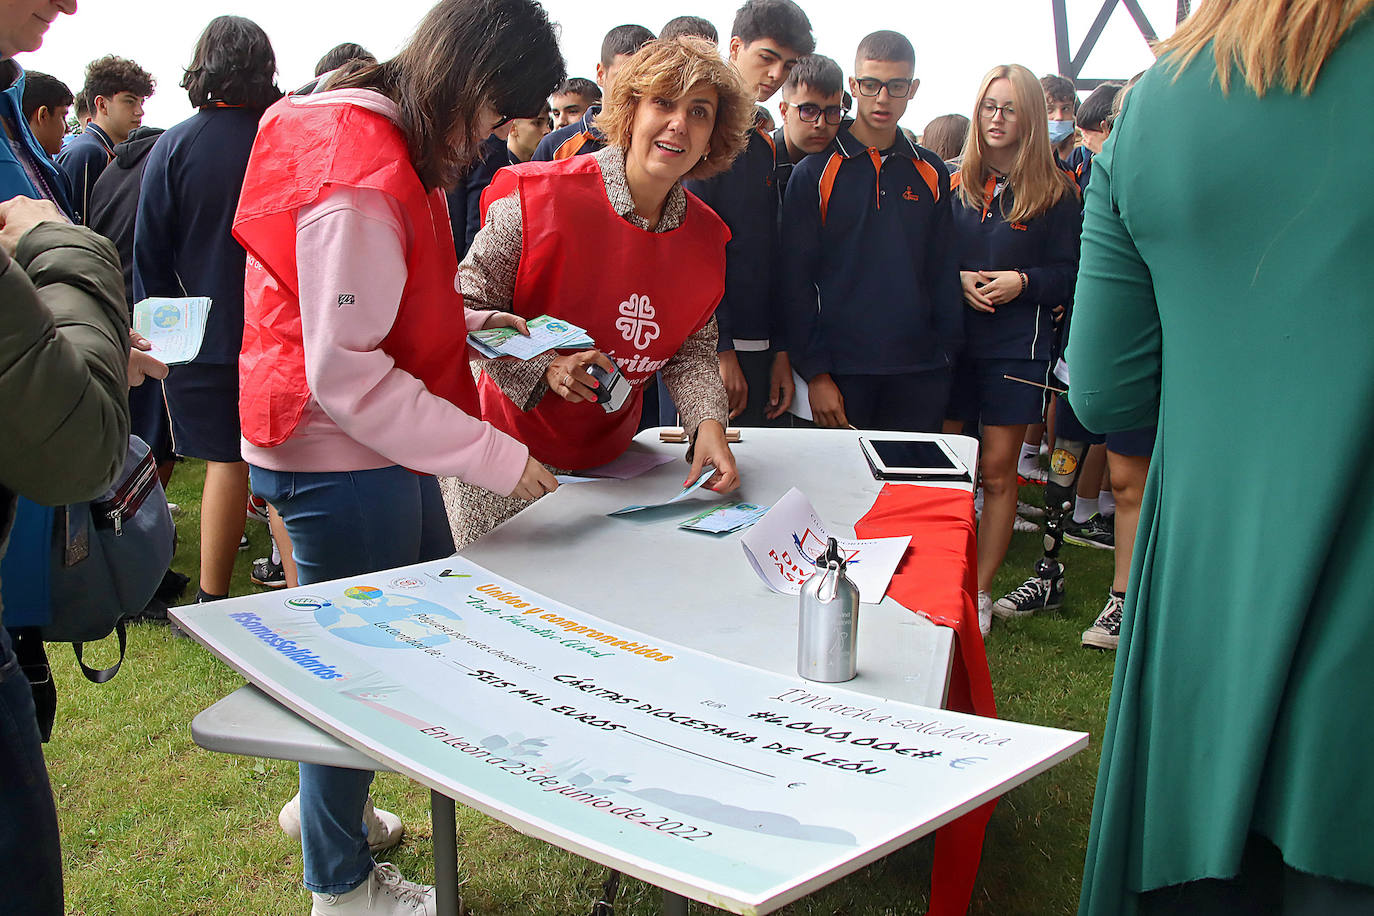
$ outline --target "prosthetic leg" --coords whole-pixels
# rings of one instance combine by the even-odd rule
[[[1056,437],[1049,463],[1049,471],[1045,489],[1044,552],[1036,564],[1034,574],[1015,590],[994,603],[992,613],[1001,618],[1017,617],[1060,606],[1065,588],[1064,566],[1057,559],[1062,546],[1065,523],[1070,519],[1075,497],[1077,482],[1089,443]]]

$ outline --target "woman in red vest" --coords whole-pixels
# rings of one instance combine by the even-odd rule
[[[532,498],[556,488],[556,481],[517,439],[481,420],[464,338],[474,328],[521,324],[514,316],[464,309],[445,194],[485,137],[503,121],[536,114],[565,73],[555,35],[542,8],[532,0],[441,0],[397,57],[382,64],[354,62],[268,109],[259,127],[233,226],[246,251],[245,324],[240,363],[240,419],[253,488],[280,512],[290,536],[301,585],[446,557],[453,548],[433,474],[454,475],[498,495]],[[301,764],[299,797],[282,810],[282,825],[301,832],[305,877],[316,914],[434,913],[433,890],[404,881],[391,865],[375,866],[370,852],[399,840],[400,819],[373,810],[367,797],[372,773]]]
[[[753,102],[713,45],[694,38],[647,43],[620,71],[597,122],[610,144],[598,153],[554,162],[532,162],[501,170],[483,195],[485,221],[459,271],[469,301],[529,318],[546,313],[586,328],[598,349],[519,362],[508,359],[485,361],[479,383],[482,417],[528,445],[531,456],[560,472],[590,469],[623,454],[638,428],[643,386],[661,371],[690,437],[691,480],[709,463],[717,470],[707,485],[723,493],[739,486],[735,463],[725,439],[727,402],[716,355],[717,329],[713,313],[723,294],[727,227],[708,207],[681,187],[683,177],[705,178],[725,170],[744,145],[753,117]],[[460,548],[528,505],[528,498],[498,496],[454,477],[441,481],[456,543]],[[592,365],[619,372],[633,386],[624,407],[608,414],[595,400],[597,384],[588,371]]]

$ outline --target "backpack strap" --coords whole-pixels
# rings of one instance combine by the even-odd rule
[[[83,656],[83,643],[79,642],[72,643],[77,662],[86,678],[93,683],[102,684],[107,682],[114,677],[117,673],[125,657],[127,640],[126,635],[125,621],[121,619],[115,623],[114,631],[117,635],[119,647],[119,659],[110,667],[103,669],[94,669],[84,663]]]

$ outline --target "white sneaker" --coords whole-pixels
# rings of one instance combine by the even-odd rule
[[[402,839],[404,828],[399,816],[383,809],[375,809],[370,794],[365,803],[363,822],[368,826],[368,847],[374,854],[395,847]],[[300,800],[298,792],[280,811],[278,821],[284,832],[298,841],[301,837],[300,814]]]
[[[989,593],[981,590],[978,594],[978,619],[980,632],[985,637],[990,633],[993,615],[993,602]]]
[[[1028,518],[1043,518],[1046,510],[1042,507],[1027,503],[1018,499],[1017,504],[1016,511],[1018,515]]]
[[[1041,528],[1039,524],[1023,517],[1019,515],[1015,515],[1013,521],[1013,531],[1028,533],[1036,533],[1040,532]]]
[[[375,866],[363,884],[343,894],[326,894],[312,893],[313,902],[311,916],[436,916],[437,910],[434,888],[405,880],[392,863],[380,863]]]

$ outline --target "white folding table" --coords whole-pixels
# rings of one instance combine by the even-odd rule
[[[655,502],[673,493],[687,475],[682,446],[660,443],[658,429],[641,432],[632,448],[672,454],[676,459],[633,479],[565,484],[461,552],[464,558],[574,607],[595,607],[601,618],[734,661],[784,674],[795,674],[797,621],[796,600],[769,592],[744,558],[738,534],[721,537],[681,531],[674,524],[709,504],[697,499],[627,517],[608,517],[606,513],[625,505]],[[727,498],[769,505],[793,486],[807,495],[834,534],[853,535],[853,525],[871,506],[883,483],[874,479],[857,443],[860,432],[847,430],[747,429],[733,450],[743,485]],[[859,676],[843,686],[867,695],[935,707],[943,705],[950,675],[953,632],[887,599],[861,608],[858,648]],[[388,770],[384,763],[328,735],[249,684],[200,713],[192,723],[193,739],[207,750],[361,769]],[[438,911],[449,915],[458,909],[454,801],[439,791],[431,792]],[[868,434],[899,438],[943,438],[970,469],[976,466],[977,442],[966,437],[892,433]],[[686,914],[687,898],[664,890],[664,913]],[[970,483],[938,484],[970,490]]]

